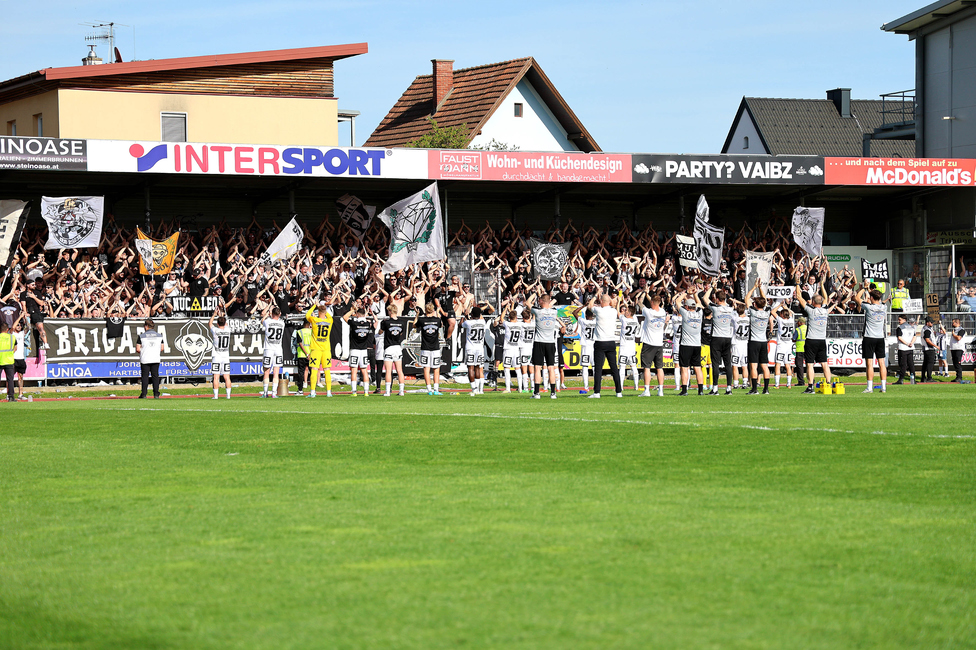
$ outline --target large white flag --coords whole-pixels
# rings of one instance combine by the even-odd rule
[[[707,275],[714,277],[720,276],[721,271],[722,255],[724,243],[725,227],[717,227],[707,222],[707,203],[704,220],[701,212],[697,213],[693,235],[696,244],[698,268]]]
[[[389,273],[413,264],[446,259],[443,225],[437,183],[435,182],[423,190],[383,210],[379,215],[380,220],[390,228],[391,240],[389,258],[383,266],[383,272]]]
[[[87,196],[85,197],[42,197],[41,213],[49,228],[49,237],[44,249],[87,248],[98,247],[101,239],[104,201],[104,196]]]
[[[758,277],[765,293],[769,284],[775,252],[765,252],[745,251],[746,271],[747,274],[745,291],[747,292],[755,286],[756,280]]]
[[[265,264],[270,264],[278,261],[287,260],[300,250],[304,235],[302,228],[297,222],[297,218],[293,217],[287,225],[282,230],[261,257],[261,261]]]
[[[792,222],[792,233],[796,244],[812,258],[819,256],[822,250],[822,246],[825,208],[815,208],[797,207],[794,212]]]

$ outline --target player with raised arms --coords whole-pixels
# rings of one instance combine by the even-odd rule
[[[776,342],[774,354],[774,370],[775,388],[780,388],[781,367],[785,367],[787,378],[787,389],[792,388],[793,372],[793,362],[792,355],[794,343],[793,339],[796,328],[795,317],[788,305],[784,301],[773,314]]]
[[[869,283],[865,282],[855,295],[855,301],[865,316],[865,325],[862,343],[862,357],[866,366],[867,386],[863,393],[873,393],[874,379],[874,362],[876,358],[880,370],[881,392],[886,393],[887,374],[886,362],[885,328],[887,317],[887,306],[882,300],[883,294],[876,289],[869,289]],[[867,291],[868,301],[863,300]]]
[[[534,307],[535,295],[531,297],[527,303],[535,320],[535,327],[532,358],[534,369],[535,384],[533,388],[533,399],[540,399],[539,391],[543,381],[543,373],[548,369],[549,386],[551,399],[556,399],[556,392],[559,385],[556,364],[556,346],[557,334],[564,334],[566,329],[559,318],[557,310],[551,307],[551,295],[543,293],[539,299],[539,308]]]
[[[280,318],[281,314],[279,307],[275,306],[270,308],[270,317],[267,317],[267,310],[263,321],[264,333],[264,342],[263,365],[264,369],[263,380],[263,388],[260,397],[265,398],[269,397],[278,398],[276,387],[278,382],[279,372],[283,364],[283,355],[282,346],[285,324]],[[272,377],[271,389],[269,392],[269,377]]]
[[[636,391],[640,391],[636,347],[636,339],[640,326],[635,316],[635,308],[631,305],[627,305],[622,308],[619,319],[618,361],[621,380],[621,386],[625,386],[628,365],[631,369]]]
[[[761,280],[757,278],[755,285],[750,289],[745,298],[746,305],[750,321],[750,335],[748,351],[748,355],[751,383],[751,389],[748,394],[753,395],[759,394],[758,387],[759,368],[761,367],[764,381],[763,395],[769,395],[769,388],[770,376],[768,358],[768,342],[767,331],[770,325],[771,317],[771,309],[766,309],[767,303],[761,284]],[[758,290],[759,295],[753,299],[753,293]]]
[[[712,330],[710,344],[710,353],[713,364],[713,385],[710,395],[719,395],[717,366],[720,359],[724,367],[726,378],[726,387],[725,394],[729,396],[732,392],[734,378],[733,367],[733,341],[736,322],[736,310],[726,303],[727,295],[723,289],[719,289],[713,292],[714,284],[708,290],[704,297],[705,302],[712,315]]]
[[[524,383],[524,387],[520,387],[520,391],[525,392],[529,392],[534,389],[535,377],[532,366],[532,356],[535,333],[535,326],[532,313],[528,307],[524,307],[522,315],[522,337],[519,345],[520,353],[520,361]]]
[[[467,367],[469,381],[471,388],[469,396],[483,395],[484,379],[485,343],[487,324],[481,316],[481,309],[476,304],[471,309],[468,317],[462,322],[461,326],[466,338],[464,360]]]
[[[829,310],[823,306],[828,296],[822,278],[819,284],[820,293],[812,297],[812,306],[803,298],[802,291],[798,295],[798,301],[806,313],[807,319],[807,335],[805,343],[805,358],[808,384],[803,394],[813,394],[815,390],[815,365],[820,364],[825,380],[829,385],[831,377],[827,354],[827,327]]]
[[[687,396],[690,379],[690,372],[693,367],[699,396],[703,395],[704,384],[701,360],[701,331],[703,316],[702,305],[695,291],[688,291],[679,295],[676,308],[681,318],[681,334],[678,358],[681,369],[681,389],[678,396]]]
[[[654,294],[648,299],[645,293],[640,299],[644,303],[642,307],[643,322],[641,337],[642,342],[641,361],[644,377],[644,390],[641,396],[649,397],[651,373],[653,369],[657,377],[657,393],[659,397],[663,397],[664,372],[663,353],[664,332],[670,317],[661,305],[662,301],[660,294]]]
[[[436,315],[437,308],[433,302],[428,302],[425,307],[425,315],[416,317],[413,323],[414,328],[420,332],[421,341],[420,356],[420,364],[423,369],[425,384],[428,395],[440,395],[439,386],[441,359],[441,347],[440,340],[441,318]]]
[[[349,327],[349,362],[351,381],[351,396],[356,397],[358,393],[358,377],[362,376],[362,383],[365,397],[369,397],[369,379],[372,362],[369,355],[375,344],[375,334],[376,324],[371,311],[367,311],[361,303],[345,313],[342,317]]]
[[[390,304],[387,309],[388,317],[381,322],[381,330],[383,334],[384,342],[385,397],[391,397],[393,368],[396,369],[399,387],[398,394],[402,397],[405,393],[405,381],[402,366],[402,345],[407,333],[408,319],[399,316],[399,307],[395,304]]]
[[[515,369],[517,380],[517,391],[521,390],[523,380],[520,359],[520,350],[519,346],[524,328],[517,321],[517,315],[514,309],[510,309],[507,313],[502,330],[503,341],[502,356],[502,363],[504,370],[506,387],[504,393],[511,393],[511,370]]]
[[[586,308],[578,322],[579,326],[580,354],[580,362],[583,385],[580,394],[587,394],[589,389],[588,382],[588,378],[589,370],[593,369],[593,364],[595,333],[596,323],[592,309]]]
[[[742,381],[741,388],[746,389],[749,383],[748,358],[748,348],[750,328],[750,319],[746,312],[745,304],[736,301],[735,305],[736,317],[734,323],[732,346],[732,360],[734,384],[735,389],[739,387],[740,375]]]
[[[227,326],[226,305],[222,303],[212,314],[208,323],[212,338],[212,358],[211,367],[212,371],[213,399],[217,401],[219,390],[219,376],[223,375],[225,386],[226,398],[230,400],[232,388],[230,373],[230,363],[229,354],[231,342],[231,332]],[[223,312],[217,317],[218,311]],[[216,326],[213,324],[216,317]]]
[[[331,334],[334,323],[328,301],[322,300],[317,305],[313,305],[306,313],[305,318],[311,326],[312,332],[312,340],[309,361],[309,365],[312,371],[309,398],[315,398],[320,373],[324,374],[326,386],[326,397],[332,397],[331,387],[332,383],[331,376],[332,351],[331,344]]]

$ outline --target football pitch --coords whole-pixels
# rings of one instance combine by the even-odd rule
[[[0,405],[0,648],[783,648],[962,648],[976,645],[976,386],[890,386],[888,394],[804,395],[796,388],[762,396],[677,397],[671,389],[662,397],[585,399],[574,391],[536,401],[524,395],[356,397],[56,401]]]

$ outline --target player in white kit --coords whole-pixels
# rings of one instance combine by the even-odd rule
[[[227,325],[226,317],[222,314],[217,318],[218,310],[215,309],[208,324],[211,333],[213,346],[212,351],[213,399],[218,399],[219,383],[220,374],[224,377],[226,398],[230,399],[232,387],[230,375],[230,366],[229,353],[231,341],[231,333]],[[213,325],[216,317],[216,327]]]
[[[465,353],[464,359],[468,369],[468,375],[471,388],[470,396],[483,395],[484,379],[485,345],[485,336],[488,324],[481,318],[481,308],[475,305],[471,310],[469,318],[462,322],[462,330],[466,334]]]
[[[781,366],[785,366],[787,375],[787,388],[792,388],[793,370],[793,365],[795,361],[794,348],[794,334],[796,330],[795,318],[793,313],[784,302],[774,314],[776,332],[775,335],[776,345],[774,353],[774,371],[775,387],[779,389],[781,372]]]
[[[736,307],[737,316],[734,323],[732,346],[732,357],[734,388],[740,388],[740,375],[742,380],[741,388],[746,389],[749,383],[748,360],[748,346],[750,331],[750,318],[745,312],[745,305],[737,302]]]
[[[681,385],[680,366],[678,362],[678,352],[681,334],[682,319],[681,314],[677,312],[671,315],[670,321],[672,336],[672,342],[671,351],[675,384],[675,391],[678,392],[681,390]]]
[[[532,354],[535,332],[535,325],[531,310],[526,307],[523,312],[522,333],[522,337],[519,345],[520,353],[520,363],[524,380],[524,387],[519,388],[521,392],[528,393],[534,385],[534,374],[532,366]]]
[[[263,365],[264,369],[263,386],[261,397],[268,397],[277,398],[277,391],[273,388],[277,385],[279,372],[283,364],[283,355],[282,346],[285,324],[280,318],[281,313],[279,308],[276,306],[271,309],[271,317],[263,320],[264,332],[264,344]],[[272,389],[269,395],[269,376],[273,376]]]
[[[503,350],[502,359],[505,376],[505,382],[506,388],[504,393],[511,393],[511,370],[515,370],[517,378],[517,393],[522,387],[522,377],[520,343],[522,338],[523,328],[517,321],[516,311],[512,309],[507,313],[507,317],[503,325]]]
[[[669,320],[667,312],[661,308],[661,297],[656,294],[648,300],[646,295],[641,299],[643,303],[642,309],[643,323],[641,337],[642,342],[641,363],[643,367],[645,387],[642,396],[650,397],[650,382],[652,369],[656,374],[658,385],[658,396],[663,396],[664,373],[663,356],[664,333]]]
[[[583,388],[579,394],[588,394],[588,386],[589,372],[593,367],[593,360],[596,323],[593,312],[589,309],[585,309],[585,318],[581,318],[578,323],[581,349],[580,361],[583,383]]]
[[[640,326],[634,315],[634,307],[630,305],[624,307],[619,319],[618,362],[622,387],[626,382],[627,367],[630,366],[636,390],[640,391],[636,347],[636,339]]]

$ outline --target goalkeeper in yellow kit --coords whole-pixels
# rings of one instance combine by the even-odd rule
[[[320,301],[317,305],[313,305],[306,314],[305,318],[311,327],[312,333],[309,360],[309,366],[312,370],[311,389],[308,397],[315,398],[320,370],[324,373],[327,392],[327,397],[332,397],[331,388],[331,370],[332,354],[330,338],[334,321],[332,316],[328,311],[328,302]]]

